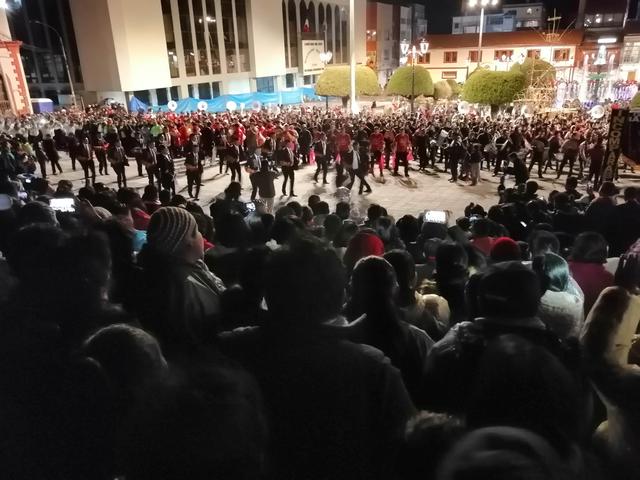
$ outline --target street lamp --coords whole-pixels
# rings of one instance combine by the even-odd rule
[[[414,45],[410,45],[408,41],[405,38],[400,44],[401,52],[402,56],[400,60],[402,64],[406,64],[408,61],[408,56],[411,55],[412,75],[411,102],[411,113],[414,114],[415,81],[415,69],[416,57],[425,55],[428,51],[429,43],[422,39],[419,43],[419,48]]]
[[[36,20],[30,20],[30,23],[38,24],[53,31],[58,37],[62,53],[64,63],[70,86],[70,88],[74,106],[77,106],[77,102],[75,92],[72,76],[71,75],[67,57],[66,52],[62,38],[60,34],[56,29],[49,25],[43,22]]]
[[[480,18],[479,35],[479,40],[477,54],[477,65],[479,68],[481,61],[481,54],[483,34],[484,24],[484,16],[485,8],[489,6],[497,6],[500,0],[468,0],[468,7],[473,8],[480,6],[481,10]]]
[[[325,52],[321,52],[319,55],[321,61],[324,65],[326,69],[327,64],[331,61],[332,57],[332,53],[331,51],[327,51]],[[326,108],[326,112],[328,112],[329,107],[328,100],[328,96],[329,95],[325,96]]]

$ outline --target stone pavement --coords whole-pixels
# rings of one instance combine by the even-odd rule
[[[397,219],[406,214],[417,215],[425,210],[449,210],[454,218],[462,215],[465,207],[471,202],[482,205],[486,210],[496,202],[499,179],[491,176],[490,172],[483,170],[481,174],[482,180],[478,185],[472,187],[468,183],[460,181],[456,184],[448,183],[449,174],[441,172],[422,173],[417,171],[410,172],[411,177],[408,182],[402,177],[393,177],[389,172],[385,172],[385,184],[379,183],[370,176],[366,178],[374,191],[370,194],[358,195],[356,185],[349,199],[356,217],[364,216],[367,208],[371,203],[377,203],[387,208],[388,212]],[[340,195],[346,193],[344,187],[336,196],[335,171],[330,169],[328,179],[331,185],[313,184],[313,176],[316,166],[305,166],[296,172],[295,192],[298,196],[295,200],[305,205],[310,195],[317,194],[333,208]],[[230,181],[230,174],[219,174],[219,166],[205,167],[199,202],[208,212],[208,206],[216,196],[221,195]],[[83,172],[78,165],[76,171],[71,171],[71,163],[67,156],[62,153],[60,162],[65,173],[47,177],[54,188],[60,179],[72,180],[76,190],[84,185]],[[540,187],[539,195],[546,197],[553,189],[562,190],[566,175],[556,182],[555,172],[550,170],[544,180],[539,181]],[[136,165],[133,160],[127,170],[128,186],[137,189],[141,194],[144,187],[148,182],[146,177],[137,177]],[[183,160],[179,158],[176,162],[176,170],[178,174],[177,192],[188,198]],[[96,177],[96,182],[102,182],[113,188],[117,188],[115,176],[110,168],[110,174]],[[251,189],[247,173],[243,169],[243,199],[249,200]],[[633,175],[621,180],[620,185],[638,184],[638,178]],[[276,206],[286,203],[291,199],[277,195]],[[280,177],[276,182],[276,191],[280,192],[282,181]],[[507,187],[514,182],[507,179]]]

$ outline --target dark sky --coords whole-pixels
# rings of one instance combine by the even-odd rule
[[[429,33],[451,33],[451,17],[460,14],[462,5],[466,3],[466,0],[421,0],[416,0],[427,5],[429,24]],[[563,18],[561,23],[565,26],[574,20],[577,12],[578,0],[543,0],[550,15],[555,7]],[[527,0],[502,0],[501,5],[512,3],[523,3]],[[389,3],[409,3],[398,0],[388,2]]]

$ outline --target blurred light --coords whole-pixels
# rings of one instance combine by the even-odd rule
[[[598,44],[612,44],[617,42],[617,38],[615,37],[600,37],[597,41]]]

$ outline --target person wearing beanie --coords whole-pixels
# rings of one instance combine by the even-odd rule
[[[147,243],[139,255],[139,263],[142,269],[141,289],[137,312],[141,322],[146,329],[155,334],[169,354],[176,353],[175,347],[186,348],[192,350],[211,342],[217,333],[217,323],[220,310],[220,296],[225,289],[223,282],[207,268],[203,260],[204,250],[203,239],[193,215],[185,209],[177,207],[164,207],[157,210],[150,218],[147,229]]]
[[[472,321],[464,321],[453,326],[442,340],[433,345],[428,361],[425,388],[428,405],[420,406],[436,411],[445,411],[449,413],[466,413],[467,403],[478,362],[487,344],[491,339],[501,335],[515,334],[534,344],[539,345],[563,357],[570,357],[563,351],[557,351],[563,348],[557,336],[537,317],[540,301],[544,291],[537,273],[519,261],[496,263],[470,279],[467,288],[467,295]]]
[[[520,247],[516,241],[508,237],[500,237],[495,240],[490,251],[490,258],[493,263],[521,260],[522,256]]]

